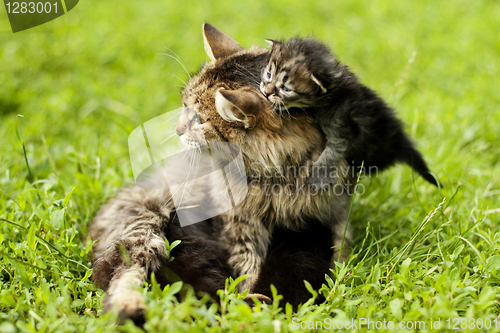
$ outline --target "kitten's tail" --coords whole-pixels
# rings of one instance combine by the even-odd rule
[[[402,156],[402,160],[411,167],[417,172],[427,181],[435,186],[443,188],[436,176],[430,171],[423,157],[419,151],[411,145],[411,149],[406,150],[405,156]]]

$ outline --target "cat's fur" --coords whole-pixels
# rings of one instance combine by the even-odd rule
[[[150,190],[138,187],[130,187],[117,194],[116,198],[102,208],[94,220],[89,233],[94,243],[93,280],[108,293],[103,303],[106,311],[117,305],[121,318],[131,318],[139,322],[143,319],[142,312],[146,307],[140,294],[132,288],[139,285],[153,272],[162,280],[170,282],[169,274],[164,272],[171,270],[199,291],[203,291],[215,296],[215,290],[223,287],[226,276],[248,274],[252,275],[242,283],[241,288],[271,296],[269,286],[272,282],[290,303],[297,305],[309,297],[302,280],[311,280],[315,288],[319,287],[332,258],[332,245],[338,246],[344,230],[353,181],[346,161],[340,161],[341,167],[335,177],[335,185],[329,191],[309,192],[307,172],[313,160],[318,158],[324,146],[324,137],[316,121],[308,114],[299,112],[289,119],[285,119],[276,114],[258,90],[259,76],[266,62],[268,50],[256,48],[245,50],[236,41],[206,23],[203,29],[206,49],[211,59],[190,81],[182,93],[183,105],[196,110],[202,123],[196,121],[188,115],[179,119],[176,129],[183,142],[190,147],[201,147],[201,142],[229,142],[239,145],[244,159],[249,185],[249,195],[235,208],[215,218],[193,225],[181,228],[177,219],[169,190]],[[173,250],[174,261],[169,263],[164,241],[166,237],[170,241],[181,239],[180,245]]]
[[[267,60],[267,64],[262,73],[260,88],[264,95],[275,105],[275,109],[281,111],[295,107],[301,108],[312,114],[322,128],[327,140],[325,148],[318,160],[314,162],[310,181],[322,187],[331,183],[330,170],[337,168],[340,161],[345,159],[358,168],[364,163],[364,167],[370,170],[375,167],[380,171],[398,162],[403,162],[409,165],[429,182],[437,186],[437,181],[431,174],[422,156],[405,133],[402,122],[396,117],[394,112],[375,92],[359,82],[356,76],[332,54],[326,45],[312,38],[293,38],[284,42],[270,41],[272,48]]]

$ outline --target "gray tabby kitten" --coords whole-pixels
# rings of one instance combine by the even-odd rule
[[[374,167],[380,171],[398,162],[403,162],[409,165],[427,181],[437,186],[438,182],[430,172],[422,156],[404,131],[403,124],[396,116],[393,110],[372,90],[359,82],[356,76],[348,70],[347,66],[341,64],[325,45],[315,39],[307,38],[293,38],[285,42],[266,40],[272,44],[272,49],[268,57],[268,63],[262,73],[261,91],[280,113],[293,107],[302,109],[313,115],[325,134],[327,141],[324,151],[314,163],[309,180],[313,185],[323,188],[334,182],[332,170],[338,168],[339,162],[345,159],[354,167],[359,169],[362,165],[369,170]]]

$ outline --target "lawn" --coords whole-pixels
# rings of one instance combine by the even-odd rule
[[[313,298],[295,313],[289,307],[259,306],[253,310],[233,292],[234,284],[229,283],[218,306],[197,299],[188,291],[180,302],[173,296],[181,287],[178,283],[161,290],[153,279],[143,290],[149,308],[146,332],[202,331],[295,332],[355,322],[354,331],[398,331],[401,324],[422,332],[481,330],[500,331],[500,300],[500,87],[500,2],[491,0],[465,1],[325,1],[269,0],[265,2],[165,1],[82,1],[67,14],[44,25],[13,35],[3,5],[0,11],[0,332],[86,332],[141,331],[129,323],[122,327],[115,326],[115,314],[102,314],[102,292],[91,281],[91,246],[82,245],[93,214],[120,188],[134,182],[126,143],[130,132],[145,121],[181,106],[180,91],[188,77],[183,67],[194,73],[207,60],[200,28],[206,20],[248,47],[266,44],[263,39],[313,35],[330,45],[337,54],[368,85],[377,91],[397,110],[432,169],[446,187],[440,191],[401,165],[378,175],[360,180],[365,192],[354,197],[349,223],[353,226],[354,236],[348,261],[337,265],[321,290],[328,300],[322,305],[313,305]],[[169,56],[176,52],[184,66]]]

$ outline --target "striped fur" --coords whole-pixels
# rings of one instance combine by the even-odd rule
[[[240,287],[252,290],[268,254],[275,228],[301,230],[308,228],[308,221],[315,220],[331,228],[335,245],[342,235],[352,186],[352,179],[346,161],[336,173],[337,186],[322,192],[310,191],[307,179],[311,161],[317,158],[323,149],[325,140],[315,120],[304,112],[296,112],[284,118],[274,111],[258,90],[260,72],[265,64],[267,50],[255,48],[244,50],[229,42],[231,52],[227,52],[219,45],[215,49],[213,37],[204,37],[213,60],[202,68],[190,81],[182,93],[183,105],[195,108],[204,123],[200,124],[181,117],[176,127],[184,143],[192,147],[196,146],[202,137],[209,142],[229,142],[240,145],[248,177],[249,194],[237,207],[212,220],[181,228],[175,217],[174,206],[168,190],[149,190],[138,187],[125,189],[99,211],[88,233],[94,241],[94,281],[108,293],[104,302],[106,311],[117,305],[122,318],[138,318],[144,307],[132,287],[139,286],[153,271],[160,279],[166,266],[193,285],[200,281],[200,290],[216,294],[212,289],[222,287],[220,281],[228,268],[233,275],[251,274]],[[244,110],[256,122],[253,127],[241,121],[226,121],[231,113],[241,118],[235,98],[216,105],[216,96],[225,94],[221,90],[232,91],[224,99],[231,95],[243,103],[250,97],[252,108]],[[164,240],[183,239],[173,262],[169,265]],[[192,257],[193,251],[200,251],[197,259]],[[199,268],[209,273],[197,275]],[[220,274],[212,270],[216,265]]]

